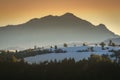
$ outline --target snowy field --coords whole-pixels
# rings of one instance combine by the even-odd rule
[[[70,58],[74,58],[76,62],[77,61],[81,60],[85,58],[86,59],[92,54],[96,54],[100,55],[104,54],[108,54],[109,55],[113,53],[108,51],[111,50],[120,50],[120,47],[105,47],[105,50],[102,50],[100,46],[77,46],[79,47],[72,47],[60,48],[63,50],[68,51],[65,53],[51,53],[39,55],[34,56],[30,57],[28,57],[24,58],[25,62],[31,63],[29,64],[35,63],[39,64],[41,62],[54,60],[53,61],[56,59],[58,61],[62,60],[66,58],[69,59]],[[82,50],[88,50],[87,52],[78,52]],[[91,47],[93,47],[93,49],[94,51],[89,50]]]

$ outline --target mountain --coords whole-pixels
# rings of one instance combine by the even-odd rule
[[[115,38],[119,36],[114,34],[114,33],[107,29],[107,28],[104,24],[100,24],[96,26],[85,20],[81,19],[80,18],[75,16],[74,14],[70,13],[66,13],[66,14],[59,16],[54,16],[50,15],[40,18],[36,18],[32,19],[29,21],[25,23],[17,25],[10,25],[2,27],[0,27],[0,49],[6,48],[9,47],[13,47],[17,46],[22,47],[33,47],[35,45],[42,46],[49,45],[53,44],[53,45],[61,43],[74,41],[89,42],[99,42],[105,40],[109,38]]]

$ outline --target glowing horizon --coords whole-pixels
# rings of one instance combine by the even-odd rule
[[[119,28],[120,30],[120,22],[119,24],[120,18],[120,1],[118,0],[0,0],[0,26],[11,25],[19,24],[24,23],[28,21],[33,18],[38,18],[49,15],[57,15],[59,16],[64,14],[68,12],[72,13],[80,18],[84,19],[94,24],[95,25],[97,25],[101,23],[106,25],[108,29],[109,29],[115,33],[120,35]]]

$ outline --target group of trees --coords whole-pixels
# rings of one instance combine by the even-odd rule
[[[64,53],[67,51],[64,51],[61,49],[57,47],[57,45],[56,44],[53,48],[51,45],[50,49],[43,49],[45,48],[39,49],[35,46],[34,49],[29,49],[22,51],[11,52],[7,51],[1,51],[0,56],[0,77],[6,79],[4,78],[14,79],[31,79],[36,80],[34,79],[47,80],[112,80],[117,79],[119,78],[120,68],[119,61],[117,60],[120,60],[120,50],[116,51],[112,51],[114,54],[111,55],[111,57],[116,57],[116,60],[114,61],[111,60],[108,55],[98,55],[92,54],[88,59],[84,59],[79,61],[75,61],[73,58],[67,59],[67,58],[63,60],[59,61],[56,60],[48,62],[49,61],[42,62],[39,64],[31,64],[25,63],[23,58],[26,57],[33,55],[33,56],[39,54],[52,53],[53,51],[56,53]],[[106,44],[103,42],[100,43],[100,44],[103,50]],[[112,41],[110,41],[108,45],[110,46],[114,46]],[[64,47],[68,47],[68,44],[66,43],[63,44]],[[92,51],[94,51],[93,48],[93,47],[88,48]],[[86,44],[83,44],[83,46],[86,46]],[[20,58],[21,60],[18,59]]]
[[[113,46],[113,47],[117,45],[113,42],[111,41],[113,40],[109,40],[108,46]]]
[[[115,57],[114,63],[115,62],[120,64],[120,50],[110,50],[112,51],[109,51],[114,53],[109,56],[114,57]]]
[[[111,41],[113,40],[109,40],[108,46],[111,46],[115,47],[117,45],[113,42]],[[106,48],[103,48],[107,45],[103,42],[102,41],[99,45],[101,46],[103,50]]]
[[[0,55],[0,62],[17,62],[18,60],[14,54],[13,52],[8,52],[2,51]]]
[[[51,45],[49,49],[45,49],[44,47],[40,48],[36,46],[34,46],[34,49],[28,49],[21,51],[12,52],[6,51],[0,51],[1,52],[0,57],[5,56],[7,56],[6,58],[4,57],[3,61],[5,58],[6,60],[9,59],[8,57],[10,57],[10,60],[12,55],[13,57],[14,56],[15,57],[19,59],[23,59],[25,57],[33,56],[42,54],[51,53],[64,53],[68,52],[63,50],[63,49],[58,48],[58,47],[56,44],[54,47],[52,46]],[[87,50],[80,50],[77,52],[88,52],[90,50],[92,53],[94,51],[93,47],[91,47]],[[102,42],[98,45],[102,45],[101,46],[103,50],[105,49],[105,45],[107,45],[103,42]],[[108,44],[110,46],[115,46],[115,43],[114,43],[110,40]],[[68,44],[66,43],[63,44],[64,47],[68,47]],[[83,46],[87,46],[87,44],[85,43],[83,43]],[[7,55],[11,55],[11,56],[9,56]],[[0,60],[2,60],[1,58]]]
[[[4,78],[4,79],[8,78],[13,80],[16,79],[28,79],[33,80],[37,79],[42,80],[114,80],[119,78],[120,68],[120,66],[117,64],[113,62],[107,57],[105,55],[101,56],[97,55],[91,55],[88,59],[84,59],[77,62],[73,59],[65,59],[61,61],[57,61],[43,62],[39,64],[29,64],[22,62],[15,62],[17,63],[9,62],[0,62],[0,78]]]
[[[34,56],[43,54],[54,53],[64,53],[68,52],[57,47],[57,45],[53,46],[55,47],[50,46],[50,48],[46,48],[46,49],[43,47],[39,48],[41,47],[34,46],[34,48],[32,49],[28,49],[20,51],[15,50],[17,51],[13,52],[11,52],[8,50],[9,51],[3,50],[1,50],[0,53],[0,61],[4,61],[7,60],[12,61],[13,58],[16,59],[14,58],[18,59],[22,59],[26,57]],[[67,45],[65,42],[64,47],[67,47]]]

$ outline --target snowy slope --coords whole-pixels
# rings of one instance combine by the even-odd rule
[[[72,47],[60,48],[63,50],[67,51],[67,53],[52,53],[39,55],[31,57],[28,57],[24,58],[25,61],[31,64],[32,63],[37,63],[37,64],[41,62],[48,61],[54,60],[53,61],[56,59],[57,61],[62,60],[66,58],[69,59],[69,58],[73,58],[77,61],[78,61],[85,58],[87,59],[91,54],[96,54],[100,55],[105,54],[111,54],[113,53],[108,51],[111,50],[119,50],[120,48],[118,47],[105,47],[105,50],[102,50],[100,46],[93,46],[95,47],[91,46],[80,46],[76,47]],[[87,49],[91,48],[89,47],[93,47],[93,50],[95,51],[92,52]],[[87,52],[77,52],[80,50],[88,50]]]

